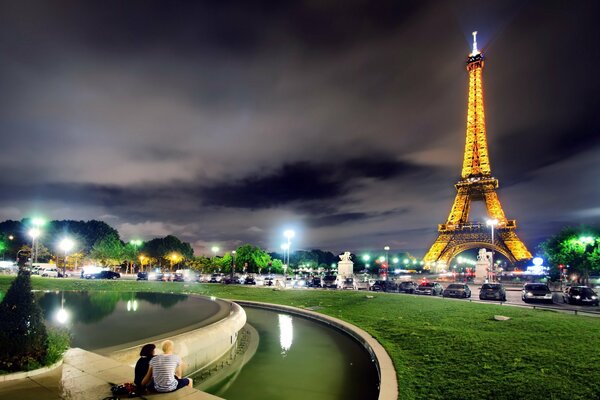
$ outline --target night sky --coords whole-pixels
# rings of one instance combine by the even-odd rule
[[[103,220],[118,230],[124,240],[173,235],[191,243],[199,254],[216,244],[228,250],[246,242],[278,251],[287,227],[298,231],[291,248],[357,252],[390,246],[393,251],[408,250],[421,257],[436,237],[437,224],[446,222],[460,176],[465,137],[468,76],[464,65],[471,46],[471,31],[479,30],[478,42],[485,55],[484,83],[487,127],[492,173],[500,182],[499,196],[508,218],[518,220],[518,233],[530,249],[565,225],[600,224],[600,186],[599,29],[600,1],[289,1],[12,1],[0,3],[0,220],[42,215],[49,219]],[[471,220],[484,220],[483,205],[472,207]]]

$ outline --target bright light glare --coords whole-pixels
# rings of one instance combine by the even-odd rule
[[[45,224],[45,220],[41,218],[33,218],[32,220],[32,224],[37,227],[42,226]]]
[[[285,231],[284,232],[284,236],[289,240],[295,236],[295,232],[292,230],[287,230]]]
[[[580,237],[579,240],[582,243],[586,244],[590,244],[594,242],[594,238],[590,236],[583,236],[585,237]]]
[[[362,256],[362,259],[365,261],[369,261],[370,259],[370,255],[366,254]]]
[[[289,247],[289,243],[284,243],[281,245],[281,249],[286,250],[288,250],[290,246]]]
[[[74,241],[69,238],[63,238],[59,244],[59,247],[65,252],[67,252],[71,250],[74,246]]]
[[[39,235],[40,237],[41,232],[39,228],[31,228],[28,232],[29,236],[30,236],[34,239],[36,239]]]
[[[56,313],[55,317],[56,321],[62,324],[66,323],[68,321],[69,317],[69,315],[67,311],[63,308],[62,308]]]
[[[213,253],[217,253],[220,250],[218,246],[212,246],[211,250],[212,250]]]
[[[399,262],[399,258],[398,257],[394,257],[392,260],[394,264],[397,264]]]
[[[499,221],[496,219],[489,219],[485,221],[488,226],[495,226],[497,225]]]
[[[535,266],[541,266],[543,263],[543,259],[540,257],[535,257],[532,261]]]
[[[385,261],[385,257],[384,256],[380,256],[379,259],[380,262],[384,262]]]
[[[292,345],[293,339],[293,326],[292,317],[288,315],[280,314],[278,316],[279,320],[280,340],[280,345],[282,350],[282,354],[285,355]]]

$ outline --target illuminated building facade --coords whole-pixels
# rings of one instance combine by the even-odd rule
[[[516,233],[516,221],[507,219],[497,195],[498,181],[491,173],[486,134],[482,74],[484,63],[483,54],[477,49],[476,32],[474,32],[473,52],[467,57],[467,69],[469,76],[469,88],[466,139],[461,177],[456,185],[457,193],[446,223],[438,225],[438,237],[425,256],[424,261],[430,265],[434,263],[447,265],[452,258],[468,249],[485,247],[500,253],[513,263],[522,260],[531,259],[531,254]],[[470,206],[472,201],[484,201],[489,219],[494,221],[494,226],[491,227],[485,223],[469,221]]]

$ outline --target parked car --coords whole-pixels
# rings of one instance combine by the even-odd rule
[[[564,302],[570,304],[575,304],[588,305],[599,306],[599,298],[596,292],[592,289],[586,286],[572,286],[568,287],[563,295]]]
[[[117,279],[121,277],[120,273],[108,270],[104,270],[99,272],[87,274],[84,275],[84,278],[89,279]]]
[[[244,280],[243,284],[244,283],[246,285],[256,285],[256,281],[254,277],[250,275],[248,275]]]
[[[413,294],[418,285],[415,282],[411,281],[403,281],[405,282],[400,282],[398,286],[398,292],[402,293],[406,293]]]
[[[494,283],[486,283],[481,286],[479,294],[479,300],[493,300],[506,301],[506,292],[505,288],[502,284]]]
[[[264,278],[263,285],[266,286],[272,286],[274,284],[274,280],[273,277],[269,276],[268,276]]]
[[[335,275],[325,275],[322,281],[322,287],[324,288],[328,288],[337,289],[337,276]]]
[[[183,272],[176,271],[173,275],[173,281],[176,282],[183,282],[186,280]]]
[[[369,290],[369,285],[368,281],[359,279],[360,278],[355,278],[353,284],[354,282],[354,289],[357,290]]]
[[[541,283],[528,283],[523,286],[522,292],[522,300],[527,303],[531,301],[540,301],[549,303],[553,303],[552,294],[547,284]]]
[[[467,284],[458,284],[450,284],[443,290],[442,295],[444,297],[469,298],[471,297],[471,291]]]
[[[39,275],[43,277],[53,277],[58,278],[56,277],[61,277],[62,275],[58,270],[56,267],[48,267],[44,268],[39,271]]]
[[[431,295],[433,296],[442,295],[443,289],[442,285],[440,283],[436,282],[424,282],[420,284],[419,285],[414,291],[415,294],[424,295]]]
[[[339,285],[341,289],[348,289],[353,290],[355,289],[354,282],[354,278],[350,277],[346,277]]]
[[[322,282],[320,277],[316,276],[309,280],[308,286],[312,288],[321,288],[322,286]]]
[[[148,280],[148,272],[141,271],[137,273],[137,279],[135,280]]]
[[[294,279],[292,284],[293,288],[301,289],[304,288],[308,288],[309,286],[309,281],[307,278],[303,277],[298,277],[300,278]]]
[[[386,280],[376,280],[371,286],[368,290],[374,291],[393,292],[397,292],[398,290],[398,286],[395,282]]]
[[[230,275],[226,276],[221,280],[221,283],[228,284],[239,284],[243,282],[243,281],[239,276],[235,275],[233,277]]]
[[[213,273],[208,281],[210,283],[219,283],[222,281],[223,277],[223,275],[218,273]]]

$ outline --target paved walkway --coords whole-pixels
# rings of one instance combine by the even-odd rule
[[[51,371],[34,376],[0,383],[0,399],[25,400],[65,399],[72,400],[101,400],[111,395],[110,387],[112,383],[117,384],[133,381],[134,372],[132,367],[103,356],[77,348],[69,350],[65,356],[63,365]],[[220,398],[194,389],[186,387],[175,392],[162,394],[153,394],[145,396],[153,400],[173,400],[177,399],[194,400],[220,400]]]

